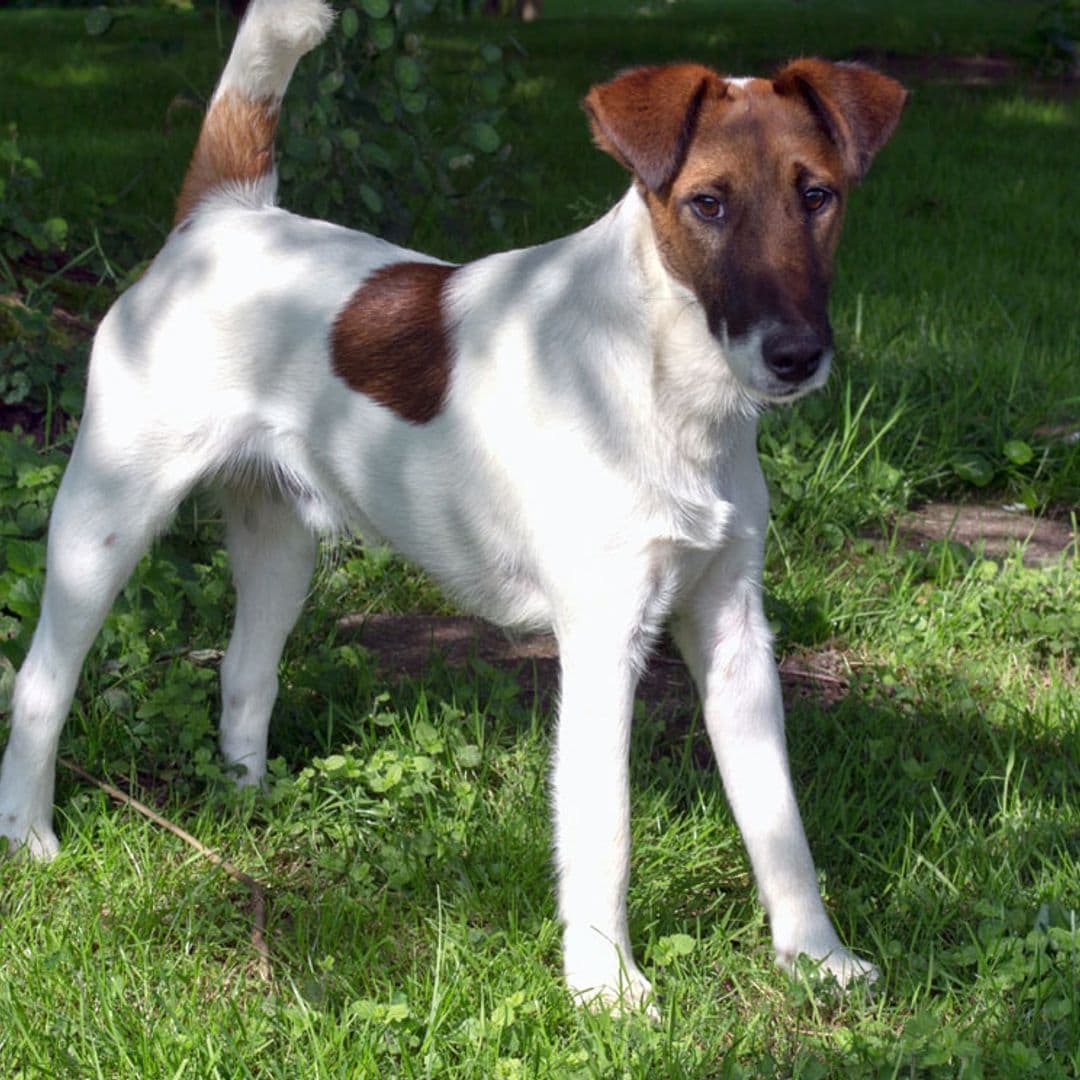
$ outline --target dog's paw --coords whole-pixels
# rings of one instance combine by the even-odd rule
[[[849,988],[860,982],[867,986],[873,985],[880,977],[880,972],[876,965],[860,958],[842,946],[838,945],[823,955],[816,955],[809,951],[800,951],[794,954],[777,951],[777,963],[790,974],[795,973],[799,960],[808,960],[818,978],[827,979],[832,978],[840,988]]]
[[[22,826],[14,815],[0,816],[0,856],[6,854],[22,857],[30,857],[37,861],[50,861],[59,853],[59,842],[50,825],[44,824]]]
[[[651,983],[635,966],[620,965],[616,972],[605,975],[567,972],[566,982],[574,1000],[592,1011],[602,1011],[617,1015],[641,1013],[654,1022],[659,1021],[660,1015],[655,1003]]]
[[[564,928],[563,945],[564,972],[566,984],[575,1002],[594,1011],[605,1011],[614,1014],[644,1013],[653,1020],[660,1018],[653,1000],[652,985],[635,964],[625,935],[617,932],[603,933],[590,924],[569,924]]]
[[[880,980],[880,971],[876,965],[855,955],[846,949],[839,949],[818,961],[819,971],[833,976],[839,985],[846,988],[860,981],[869,986]]]
[[[231,766],[232,778],[237,789],[253,788],[258,791],[267,789],[268,780],[265,770],[260,772],[241,765]]]
[[[856,956],[843,946],[831,922],[823,910],[819,912],[788,920],[776,917],[773,922],[773,941],[777,963],[790,974],[803,967],[801,957],[806,959],[818,978],[824,981],[831,979],[843,989],[861,981],[868,986],[880,977],[879,969],[873,964]]]

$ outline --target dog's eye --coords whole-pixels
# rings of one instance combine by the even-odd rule
[[[691,203],[693,209],[697,216],[706,221],[716,222],[722,219],[724,215],[724,206],[720,199],[711,195],[701,194],[693,197]]]
[[[810,187],[802,192],[802,196],[805,208],[812,213],[817,213],[823,209],[828,205],[832,198],[832,193],[825,188],[817,187]]]

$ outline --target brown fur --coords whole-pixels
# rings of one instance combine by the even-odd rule
[[[773,85],[777,93],[784,96],[801,95],[817,115],[828,135],[841,151],[850,179],[859,181],[866,173],[873,157],[890,138],[899,120],[907,95],[906,91],[892,79],[855,64],[831,64],[818,59],[801,59],[788,64],[777,76]]]
[[[404,262],[384,266],[365,280],[339,314],[330,333],[333,371],[355,391],[365,394],[412,423],[424,423],[436,417],[441,410],[449,384],[452,362],[443,304],[444,288],[457,267],[432,263]]]
[[[681,64],[664,67],[650,67],[635,69],[611,82],[593,87],[583,102],[597,146],[612,156],[637,176],[651,192],[659,191],[669,184],[682,165],[702,101],[707,94],[724,96],[724,84],[717,74],[699,64]]]
[[[191,213],[207,192],[225,183],[253,181],[269,173],[273,166],[273,147],[281,103],[275,100],[252,101],[227,92],[213,103],[206,117],[178,198],[174,226],[180,225]]]

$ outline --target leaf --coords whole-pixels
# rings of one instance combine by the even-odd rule
[[[46,220],[42,226],[44,234],[49,241],[57,246],[63,246],[66,241],[68,233],[68,225],[65,219],[57,217],[53,217]]]
[[[318,143],[313,139],[298,133],[291,133],[286,140],[286,153],[301,163],[310,164],[318,158]]]
[[[346,38],[350,40],[355,37],[359,29],[360,24],[359,17],[354,7],[348,7],[342,12],[340,23],[342,32]]]
[[[671,935],[664,939],[669,945],[674,955],[681,956],[688,956],[695,950],[696,942],[694,938],[684,933],[680,933]]]
[[[367,162],[381,169],[390,170],[394,169],[394,160],[390,153],[383,147],[377,143],[371,142],[365,142],[360,149],[361,156]]]
[[[663,967],[672,963],[676,958],[690,955],[696,947],[696,940],[689,935],[681,933],[662,937],[656,941],[653,951],[654,962],[659,966]]]
[[[427,96],[422,92],[419,91],[415,92],[406,92],[402,94],[401,99],[402,105],[405,111],[412,115],[418,115],[426,109],[427,105]]]
[[[384,205],[382,198],[376,190],[366,183],[361,183],[356,191],[366,207],[374,214],[379,214],[382,212]]]
[[[994,474],[994,468],[985,457],[976,453],[971,453],[953,458],[951,466],[955,474],[960,478],[979,487],[984,487],[992,481]]]
[[[843,529],[834,523],[826,522],[820,526],[819,536],[821,545],[827,550],[836,552],[843,548],[846,538]]]
[[[396,120],[396,112],[395,103],[391,95],[386,93],[380,93],[376,102],[376,106],[380,119],[384,124],[389,126],[395,124]]]
[[[345,80],[343,72],[339,70],[335,70],[326,75],[319,83],[319,93],[324,96],[328,96],[337,92],[343,85]]]
[[[399,86],[406,91],[414,91],[419,87],[421,80],[421,68],[414,58],[407,56],[401,56],[395,61],[394,70],[395,78]]]
[[[1028,464],[1034,458],[1034,450],[1027,442],[1017,439],[1007,440],[1003,447],[1003,451],[1007,459],[1014,465],[1021,466]]]
[[[4,597],[4,607],[16,615],[27,619],[35,617],[38,613],[40,605],[40,592],[35,583],[36,579],[25,576],[19,576]]]
[[[408,1019],[411,1014],[410,1008],[405,1000],[397,1000],[385,1008],[385,1022],[389,1024],[394,1023],[398,1023]]]
[[[479,79],[478,88],[481,99],[488,105],[496,105],[505,87],[505,80],[500,74],[489,74]]]
[[[31,489],[43,486],[47,487],[56,483],[61,472],[60,466],[53,464],[40,465],[24,463],[18,465],[16,471],[16,487],[20,489]]]
[[[360,6],[369,17],[373,19],[383,19],[389,13],[391,5],[389,0],[360,0]]]
[[[389,20],[381,20],[370,26],[368,37],[371,44],[379,51],[385,51],[394,45],[396,36],[393,23]]]
[[[482,760],[480,748],[474,744],[467,744],[457,748],[454,753],[455,760],[460,767],[464,769],[478,768]]]
[[[84,19],[84,26],[87,34],[95,37],[104,35],[112,27],[114,16],[110,9],[104,6],[99,6],[89,10]]]
[[[414,726],[414,737],[419,746],[429,753],[440,753],[444,744],[436,728],[427,721],[421,720]]]
[[[490,154],[496,152],[501,144],[501,139],[494,126],[482,121],[477,121],[470,125],[466,134],[468,142],[483,152]]]
[[[13,572],[24,578],[38,573],[44,566],[44,555],[42,545],[28,541],[13,539],[7,542],[4,551],[8,568]]]

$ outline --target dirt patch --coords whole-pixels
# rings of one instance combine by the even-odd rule
[[[986,558],[1004,559],[1019,545],[1023,547],[1023,560],[1026,565],[1039,566],[1054,561],[1063,553],[1071,549],[1075,552],[1078,539],[1068,522],[1049,518],[1037,518],[996,505],[935,502],[907,514],[898,522],[898,531],[902,540],[916,547],[924,548],[936,541],[947,540],[957,542],[975,550],[981,549]]]
[[[510,635],[479,619],[461,616],[375,614],[344,616],[338,623],[338,630],[375,653],[380,669],[390,677],[419,677],[436,657],[453,667],[463,667],[476,658],[515,675],[526,689],[536,690],[547,708],[556,702],[559,663],[556,640],[550,634]],[[849,688],[847,660],[834,649],[806,650],[787,655],[779,666],[786,702],[810,698],[820,705],[829,706],[845,696]],[[654,654],[638,687],[638,696],[651,709],[661,709],[673,713],[693,708],[696,701],[690,675],[669,641],[664,640]]]
[[[374,613],[367,615],[348,615],[338,621],[338,631],[357,640],[374,654],[381,672],[392,678],[418,678],[437,659],[450,667],[461,668],[476,660],[490,664],[515,676],[524,689],[536,691],[545,707],[553,706],[556,701],[559,675],[558,649],[555,639],[551,634],[510,634],[480,619],[464,616]]]

